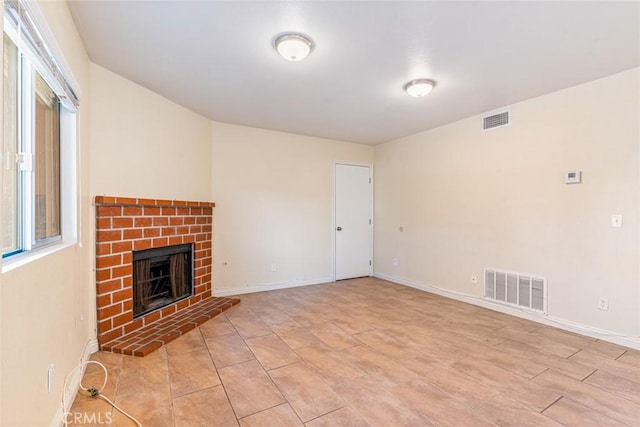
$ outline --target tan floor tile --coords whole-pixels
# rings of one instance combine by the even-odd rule
[[[561,427],[562,425],[550,419],[515,400],[511,399],[507,394],[501,394],[486,401],[474,409],[478,417],[502,426],[537,427],[545,426],[554,427]]]
[[[270,371],[269,374],[273,380],[300,418],[305,422],[335,410],[345,405],[343,401],[323,380],[315,371],[303,362]]]
[[[490,365],[481,360],[471,357],[455,363],[451,366],[468,375],[474,378],[486,386],[498,391],[507,392],[511,398],[532,409],[539,412],[546,408],[561,397],[562,395],[554,390],[525,380],[497,366]]]
[[[617,360],[622,363],[639,368],[640,368],[640,351],[628,350],[616,359]]]
[[[376,381],[364,377],[353,381],[345,382],[334,387],[335,391],[372,426],[379,426],[383,427],[394,426],[429,426],[434,425],[424,416],[419,413],[414,411],[400,400],[384,389],[380,388],[376,386]]]
[[[640,372],[634,377],[628,378],[624,378],[610,374],[605,371],[596,371],[596,372],[583,381],[586,383],[598,387],[620,397],[630,400],[640,405]],[[640,425],[640,412],[638,415],[638,421]]]
[[[248,346],[265,369],[269,370],[301,361],[293,350],[286,344],[275,334],[265,336],[249,339],[245,341]]]
[[[298,355],[309,364],[314,367],[319,374],[331,385],[345,381],[356,379],[365,375],[365,372],[354,364],[346,360],[342,357],[340,353],[333,350],[323,344],[304,347],[297,350]]]
[[[449,426],[453,427],[464,426],[495,426],[495,424],[476,417],[473,410],[468,408],[462,401],[434,386],[421,380],[412,380],[391,389],[392,393],[408,406],[427,416],[430,421],[439,426]]]
[[[328,346],[335,350],[341,350],[362,344],[362,343],[335,325],[329,323],[320,327],[310,329],[312,333]]]
[[[421,376],[425,381],[436,386],[445,391],[471,404],[476,404],[498,394],[499,391],[484,385],[476,379],[454,368],[430,359],[421,357],[408,360],[404,362],[404,366]]]
[[[517,341],[507,341],[494,347],[509,353],[532,360],[536,363],[546,366],[581,381],[595,371],[590,367],[545,351]]]
[[[563,397],[543,412],[544,415],[565,426],[596,427],[608,426],[609,427],[624,426],[625,424],[621,423],[598,412],[577,403],[567,398]]]
[[[419,352],[412,348],[404,341],[388,333],[378,330],[370,330],[353,336],[375,350],[395,359],[405,359],[420,356]]]
[[[168,354],[168,362],[171,391],[174,398],[190,393],[212,387],[220,384],[220,380],[217,373],[208,351],[205,349],[203,350],[173,355],[174,354]]]
[[[206,338],[216,337],[222,335],[233,334],[237,333],[235,329],[224,314],[222,314],[200,325],[199,328],[203,337]]]
[[[296,349],[307,346],[321,343],[320,339],[309,331],[309,329],[304,327],[299,327],[292,329],[288,329],[279,331],[274,327],[278,336],[291,348],[295,350]]]
[[[269,426],[280,427],[301,427],[303,424],[288,404],[283,404],[247,417],[240,420],[240,425],[243,427],[265,427]]]
[[[403,365],[383,355],[376,352],[364,345],[353,347],[341,352],[344,358],[370,375],[377,377],[380,381],[386,385],[392,386],[418,377],[418,375],[404,367]]]
[[[192,427],[196,426],[217,427],[227,427],[239,426],[236,418],[222,386],[216,386],[173,399],[173,404],[175,416],[175,427]]]
[[[635,367],[632,365],[621,362],[617,360],[613,360],[600,354],[589,351],[580,351],[568,359],[593,368],[604,371],[616,376],[629,379],[640,383],[640,368]]]
[[[168,343],[165,347],[167,354],[179,354],[206,349],[205,342],[199,329],[195,328],[183,335]]]
[[[370,425],[362,417],[349,407],[344,407],[335,411],[315,419],[305,424],[308,427],[334,427],[338,426],[343,427],[369,427]]]
[[[251,360],[255,358],[254,355],[239,335],[235,334],[230,334],[226,335],[223,335],[205,339],[205,341],[215,365],[217,369]]]
[[[566,397],[578,403],[624,423],[631,425],[637,425],[640,419],[640,405],[614,395],[594,386],[584,383],[552,370],[548,370],[539,376],[533,379],[532,381],[539,384],[554,388],[560,392]]]
[[[243,317],[238,316],[234,317],[229,316],[229,320],[242,338],[247,339],[272,334],[273,332],[266,324],[256,318],[247,317],[243,316]]]
[[[257,360],[255,360],[223,368],[219,370],[219,374],[230,401],[238,418],[241,418],[264,410],[285,402],[285,400]]]

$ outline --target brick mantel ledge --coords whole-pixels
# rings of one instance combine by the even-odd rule
[[[157,199],[135,198],[108,196],[95,196],[94,203],[97,206],[109,206],[113,205],[122,206],[148,206],[171,207],[215,207],[215,203],[211,202],[188,201]]]

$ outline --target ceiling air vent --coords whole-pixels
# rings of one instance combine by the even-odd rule
[[[493,129],[499,127],[506,126],[510,124],[510,111],[503,111],[505,112],[498,113],[483,117],[483,130],[488,130]]]

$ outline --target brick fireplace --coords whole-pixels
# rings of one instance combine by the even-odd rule
[[[234,299],[212,297],[212,225],[214,203],[104,196],[96,196],[96,268],[98,341],[101,349],[137,355],[141,352],[142,347],[154,349],[239,302]],[[155,248],[166,248],[175,245],[192,245],[193,281],[192,294],[174,303],[134,318],[133,289],[133,264],[134,252]],[[213,316],[210,312],[206,307],[213,308]]]

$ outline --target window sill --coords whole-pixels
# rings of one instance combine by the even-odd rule
[[[69,242],[61,241],[40,248],[18,254],[2,259],[2,264],[1,273],[3,274],[11,271],[54,253],[76,245],[76,242]]]

